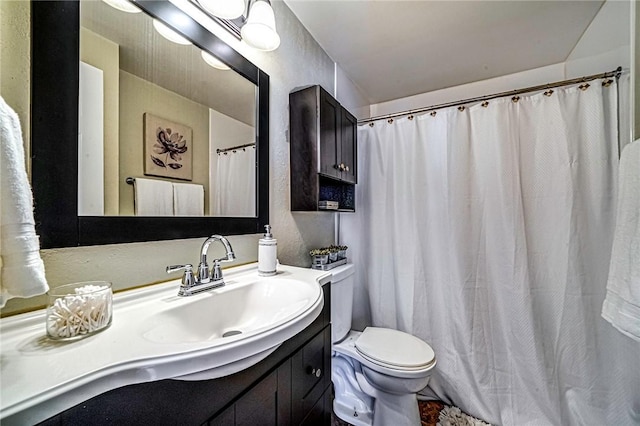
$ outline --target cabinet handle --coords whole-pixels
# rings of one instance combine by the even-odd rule
[[[319,368],[315,369],[317,368],[308,367],[307,370],[308,374],[310,374],[316,377],[317,378],[321,377],[322,373],[322,370]]]
[[[349,170],[349,166],[345,166],[344,170],[348,172]]]

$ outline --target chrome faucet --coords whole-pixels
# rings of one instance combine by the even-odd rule
[[[212,235],[204,241],[201,250],[200,262],[198,266],[197,277],[193,273],[193,265],[189,264],[167,266],[166,272],[171,273],[180,270],[184,270],[184,272],[178,296],[189,296],[207,290],[225,285],[220,264],[222,262],[229,262],[236,258],[230,243],[224,236],[218,235]],[[219,241],[224,245],[226,252],[226,258],[214,259],[211,270],[208,268],[207,255],[210,244],[215,241]]]

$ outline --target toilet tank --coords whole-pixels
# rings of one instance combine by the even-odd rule
[[[355,268],[353,264],[348,264],[332,269],[331,294],[331,313],[332,343],[340,342],[347,335],[351,328],[352,323],[353,295],[355,275]]]

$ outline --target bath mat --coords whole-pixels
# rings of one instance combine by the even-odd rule
[[[468,415],[462,412],[459,408],[451,406],[445,406],[440,412],[438,421],[436,426],[491,426],[490,424]]]
[[[491,426],[491,425],[464,413],[457,407],[448,406],[439,401],[419,401],[419,408],[422,426]],[[343,421],[332,414],[332,426],[350,426],[350,424]]]

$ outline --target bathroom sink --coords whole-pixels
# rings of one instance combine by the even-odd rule
[[[318,299],[318,284],[293,279],[279,278],[258,278],[239,282],[228,281],[225,287],[181,299],[173,306],[152,315],[141,324],[141,335],[149,341],[159,343],[189,343],[220,340],[220,344],[241,340],[268,330],[292,320]]]
[[[132,384],[166,379],[185,380],[207,380],[234,374],[259,362],[273,352],[283,343],[309,326],[323,310],[323,296],[321,285],[330,281],[331,273],[280,265],[276,277],[258,277],[256,263],[227,269],[223,273],[227,285],[186,297],[177,297],[180,280],[173,280],[165,283],[115,294],[113,301],[113,323],[109,328],[93,336],[73,342],[59,342],[46,339],[44,310],[4,318],[0,323],[1,346],[0,381],[0,423],[5,424],[36,424],[92,397],[116,388]]]

